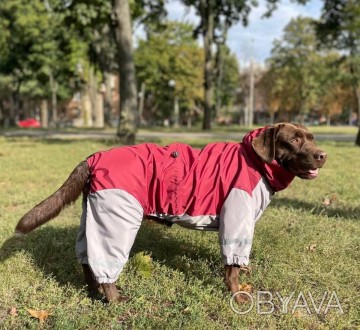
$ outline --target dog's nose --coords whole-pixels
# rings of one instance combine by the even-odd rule
[[[315,154],[315,159],[321,161],[323,161],[327,159],[327,154],[324,152],[320,152]]]

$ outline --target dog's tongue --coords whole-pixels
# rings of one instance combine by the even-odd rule
[[[307,173],[312,177],[316,177],[318,175],[319,171],[319,169],[314,169],[316,170],[309,170]]]

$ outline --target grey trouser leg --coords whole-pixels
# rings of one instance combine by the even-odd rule
[[[115,282],[128,259],[130,251],[142,221],[143,215],[143,209],[139,202],[131,195],[122,190],[116,189],[107,189],[88,195],[87,204],[82,216],[76,247],[77,256],[80,263],[88,263],[98,283],[111,283]]]
[[[80,220],[80,227],[79,227],[76,241],[75,250],[78,261],[82,264],[88,264],[87,255],[87,250],[86,229],[86,225],[87,205],[87,201],[83,199],[82,205],[82,209],[83,211]]]

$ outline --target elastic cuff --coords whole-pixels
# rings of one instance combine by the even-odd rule
[[[230,257],[223,256],[223,263],[226,265],[243,265],[247,266],[249,263],[249,258],[245,256],[240,256],[234,255]]]
[[[103,277],[95,277],[96,281],[100,284],[106,284],[115,283],[117,281],[118,277],[113,278]]]

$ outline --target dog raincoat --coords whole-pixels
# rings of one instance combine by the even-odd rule
[[[262,128],[247,134],[242,142],[212,143],[201,149],[195,149],[185,144],[177,143],[164,147],[149,143],[126,147],[120,147],[91,155],[87,160],[91,175],[89,179],[90,192],[84,205],[80,228],[76,245],[76,251],[79,262],[89,264],[98,283],[111,283],[116,281],[129,256],[130,251],[144,216],[153,216],[189,228],[203,230],[218,230],[222,257],[225,264],[248,265],[255,224],[269,204],[272,194],[287,187],[295,176],[279,166],[275,160],[270,164],[265,163],[257,156],[251,144],[252,139],[260,134],[266,128]]]

